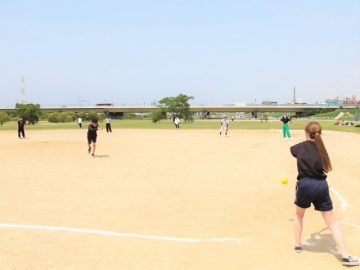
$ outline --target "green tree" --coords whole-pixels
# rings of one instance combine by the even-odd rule
[[[39,120],[41,113],[39,104],[16,104],[16,113],[18,117],[21,117],[26,121],[31,124],[35,124]]]
[[[190,111],[190,107],[189,100],[193,99],[195,97],[184,95],[186,94],[179,94],[178,96],[174,97],[166,97],[160,100],[159,103],[159,107],[170,113],[176,113],[179,118],[183,118],[186,122],[191,121],[193,121],[193,115]]]
[[[152,122],[155,124],[161,120],[166,118],[166,111],[162,108],[160,108],[158,109],[153,112],[152,111],[151,118]]]
[[[6,122],[10,120],[10,116],[6,113],[4,112],[0,112],[0,124],[1,126]]]

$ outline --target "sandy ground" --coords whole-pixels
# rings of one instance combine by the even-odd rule
[[[337,269],[341,267],[335,245],[319,214],[312,209],[306,214],[304,234],[305,251],[300,254],[293,253],[293,203],[296,172],[295,160],[290,156],[288,143],[281,138],[279,131],[230,131],[230,137],[220,137],[216,131],[199,130],[114,130],[111,135],[99,130],[97,157],[91,158],[87,153],[86,130],[34,131],[28,134],[28,139],[19,140],[13,131],[0,132],[1,165],[0,188],[0,224],[24,224],[65,227],[168,237],[174,237],[168,240],[159,240],[67,232],[4,227],[0,228],[0,269],[40,270],[45,269],[152,269],[156,270],[205,269]],[[341,209],[340,200],[333,194],[335,213],[345,237],[348,248],[352,254],[360,256],[360,134],[325,132],[324,139],[333,162],[334,170],[329,176],[329,182],[352,206],[345,211]],[[215,237],[222,238],[240,238],[232,241],[184,242],[184,238],[208,240]],[[293,143],[303,139],[303,131],[294,131]],[[289,177],[289,182],[286,186],[280,183],[280,177]]]

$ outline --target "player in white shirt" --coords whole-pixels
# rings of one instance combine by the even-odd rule
[[[105,119],[106,127],[106,131],[111,133],[112,132],[111,125],[111,119],[108,115]]]
[[[223,131],[227,137],[229,122],[227,119],[227,115],[226,117],[225,115],[221,121],[221,125],[220,129],[219,133],[220,131],[220,137],[222,134]]]
[[[176,128],[180,128],[179,123],[180,123],[180,119],[176,116],[174,120],[174,124]]]
[[[82,128],[82,124],[83,120],[81,117],[78,117],[77,121],[80,128]]]

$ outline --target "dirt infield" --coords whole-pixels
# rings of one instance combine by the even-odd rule
[[[28,134],[29,138],[19,140],[15,131],[0,132],[1,165],[0,190],[0,270],[95,269],[152,269],[156,270],[205,269],[339,269],[340,264],[334,243],[319,214],[311,209],[306,215],[304,226],[304,252],[300,254],[293,253],[293,203],[296,172],[296,161],[290,155],[288,142],[282,139],[278,130],[258,131],[230,130],[230,137],[220,137],[215,130],[114,130],[111,135],[99,130],[97,157],[91,158],[87,153],[86,130],[73,130],[33,131]],[[332,193],[336,214],[351,254],[360,256],[360,135],[327,131],[323,136],[335,169],[329,176],[329,183],[341,197],[352,206],[342,211],[341,200]],[[304,138],[302,131],[294,131],[293,142],[298,142]],[[280,183],[280,177],[289,177],[289,182],[286,186]]]

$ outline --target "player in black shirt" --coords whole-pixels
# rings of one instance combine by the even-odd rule
[[[98,120],[96,119],[92,119],[92,120],[88,127],[87,137],[88,143],[88,153],[92,155],[94,158],[95,154],[96,145],[97,137],[97,131],[99,127],[98,126]]]
[[[21,117],[20,117],[17,123],[18,125],[18,137],[21,138],[21,134],[23,138],[25,138],[25,134],[24,127],[26,123],[24,119]]]
[[[289,129],[288,122],[292,121],[291,120],[291,118],[290,118],[284,113],[283,117],[279,120],[283,123],[282,129],[283,133],[283,138],[287,138],[285,137],[291,138],[291,135]]]
[[[292,155],[297,159],[298,177],[298,181],[296,187],[296,197],[295,201],[296,209],[296,215],[294,224],[295,232],[295,252],[302,252],[301,237],[303,226],[303,219],[306,209],[313,204],[316,210],[320,211],[327,225],[331,231],[342,256],[342,263],[345,265],[359,265],[358,259],[348,255],[340,229],[333,217],[333,208],[332,201],[330,197],[328,184],[326,180],[328,172],[332,169],[331,163],[326,149],[321,137],[321,128],[318,122],[311,122],[305,127],[306,141],[292,146],[290,150]]]

